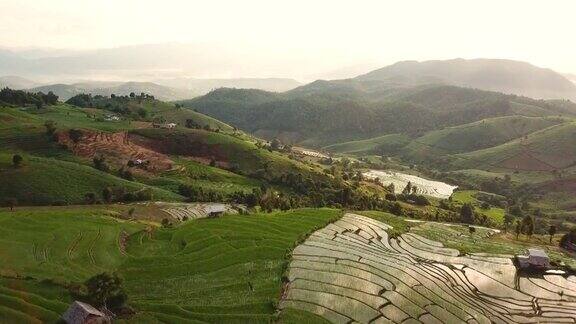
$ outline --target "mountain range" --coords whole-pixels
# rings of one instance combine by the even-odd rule
[[[452,60],[437,60],[420,62],[414,61],[403,61],[368,73],[357,77],[356,80],[367,81],[378,81],[385,82],[392,86],[409,86],[436,83],[468,87],[538,98],[549,99],[553,98],[576,99],[576,85],[564,76],[549,69],[540,68],[525,62],[499,59],[476,59],[470,60],[454,59]]]
[[[516,115],[532,117],[555,116],[559,115],[572,116],[576,114],[576,109],[571,101],[533,99],[521,95],[527,93],[546,95],[555,91],[559,98],[573,98],[575,86],[563,76],[550,70],[538,68],[526,63],[501,60],[457,60],[448,61],[402,62],[349,79],[327,81],[319,80],[283,93],[277,93],[245,89],[217,89],[204,96],[181,102],[186,106],[266,138],[279,138],[287,142],[318,147],[345,141],[365,139],[388,134],[402,133],[412,137],[421,135],[429,131],[477,121],[487,118]]]

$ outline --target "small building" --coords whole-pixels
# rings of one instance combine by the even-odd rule
[[[110,318],[102,312],[90,305],[79,301],[74,301],[67,310],[62,316],[62,319],[68,324],[107,324],[111,323]]]
[[[208,218],[215,218],[223,215],[226,211],[226,206],[223,204],[213,204],[215,205],[210,205],[205,208],[206,213]]]
[[[164,124],[163,128],[169,129],[173,129],[178,125],[175,123],[167,123],[165,124]]]
[[[536,269],[546,269],[550,267],[550,260],[548,256],[544,251],[540,249],[530,248],[528,251],[528,255],[520,255],[516,256],[517,261],[520,268],[523,269],[531,268]]]

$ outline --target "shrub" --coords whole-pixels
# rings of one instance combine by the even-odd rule
[[[23,157],[21,155],[15,154],[14,156],[13,154],[12,162],[15,168],[16,166],[17,168],[21,166],[23,161]]]
[[[122,287],[123,280],[116,274],[112,274],[104,272],[90,278],[80,285],[72,287],[70,290],[73,299],[77,299],[88,303],[98,308],[105,307],[115,312],[120,311],[125,305],[128,299],[128,298]]]

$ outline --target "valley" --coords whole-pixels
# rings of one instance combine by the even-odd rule
[[[533,99],[515,94],[465,87],[457,82],[426,83],[414,72],[403,72],[406,63],[345,80],[317,81],[278,93],[257,89],[218,88],[191,99],[168,101],[153,88],[138,94],[115,89],[108,93],[77,92],[62,98],[52,92],[1,89],[0,98],[0,323],[56,323],[76,300],[113,313],[115,323],[393,323],[508,323],[575,322],[576,292],[576,109],[570,100]],[[532,248],[547,256],[548,268],[522,269],[518,262]],[[414,79],[399,80],[395,73],[408,74]],[[194,80],[171,80],[176,83],[194,84]],[[105,289],[109,295],[104,298],[96,290]]]

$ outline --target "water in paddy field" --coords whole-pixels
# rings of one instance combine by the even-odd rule
[[[414,175],[406,174],[394,171],[370,170],[362,174],[368,178],[379,178],[382,184],[386,186],[393,182],[395,189],[395,193],[401,193],[409,181],[410,182],[417,187],[417,193],[434,197],[446,199],[451,196],[453,192],[457,187],[438,181],[428,180]]]

